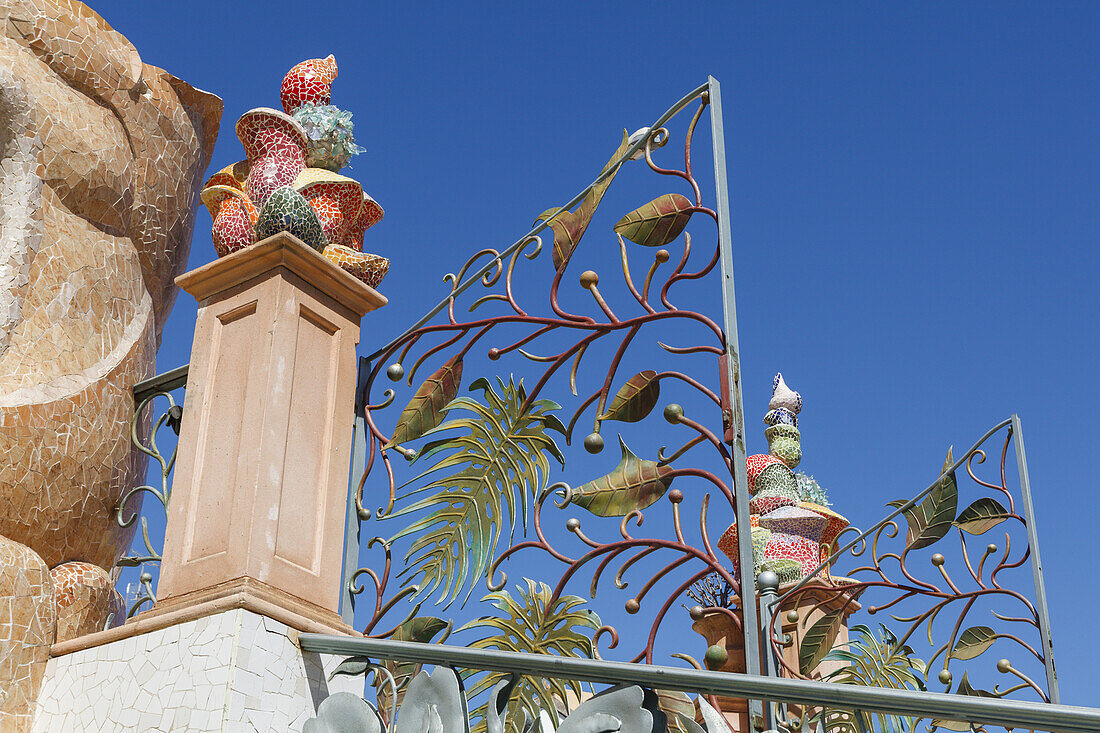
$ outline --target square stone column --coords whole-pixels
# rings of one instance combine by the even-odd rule
[[[280,234],[177,277],[176,283],[200,302],[192,352],[156,604],[138,620],[169,614],[178,622],[234,608],[246,608],[304,631],[350,631],[337,615],[342,583],[343,545],[357,365],[356,352],[361,316],[387,303],[386,299],[292,236]]]

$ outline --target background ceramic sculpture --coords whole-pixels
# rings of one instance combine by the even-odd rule
[[[29,713],[55,633],[66,635],[101,626],[114,595],[111,569],[130,541],[134,528],[119,528],[113,511],[122,494],[144,476],[145,457],[131,447],[132,385],[152,374],[159,336],[176,294],[173,279],[187,261],[197,185],[211,156],[221,110],[221,101],[145,63],[131,44],[82,3],[57,0],[9,0],[0,5],[0,114],[4,133],[0,138],[0,533],[0,638],[6,643],[0,665],[0,728],[18,730]],[[52,600],[55,582],[65,592],[57,609]]]
[[[773,394],[764,420],[770,453],[749,456],[746,460],[748,490],[753,495],[750,501],[754,570],[757,576],[766,565],[779,575],[781,583],[798,581],[810,574],[831,555],[834,542],[849,522],[845,518],[828,508],[828,499],[820,484],[810,476],[793,473],[801,458],[800,435],[797,424],[802,405],[802,397],[786,385],[780,373],[773,379]],[[736,524],[732,524],[720,538],[718,546],[731,560],[736,574],[739,570]],[[829,574],[827,566],[822,574]]]
[[[389,259],[361,251],[364,232],[383,218],[383,210],[356,181],[337,173],[360,149],[354,142],[351,115],[330,104],[332,83],[338,74],[335,58],[305,60],[291,68],[281,83],[281,101],[285,114],[269,108],[255,108],[242,116],[235,127],[248,159],[220,171],[206,181],[202,196],[214,221],[211,235],[219,258],[281,232],[291,233],[368,286],[377,287],[389,269]]]

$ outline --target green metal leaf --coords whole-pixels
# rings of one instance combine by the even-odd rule
[[[477,580],[486,576],[503,529],[513,536],[518,517],[526,529],[528,510],[540,490],[548,484],[551,455],[564,467],[564,456],[546,430],[565,431],[558,419],[548,413],[561,407],[550,400],[537,400],[526,410],[521,409],[528,396],[522,383],[497,381],[502,391],[499,395],[486,379],[478,378],[469,389],[483,391],[484,401],[459,396],[446,405],[447,421],[424,433],[424,437],[448,435],[424,444],[416,459],[439,458],[432,467],[399,488],[398,501],[435,490],[432,494],[388,515],[390,520],[420,512],[429,512],[395,534],[390,543],[405,537],[415,538],[405,556],[405,569],[401,574],[403,586],[418,585],[421,594],[431,594],[438,588],[443,589],[437,603],[451,605],[473,577],[463,601],[468,598]],[[410,488],[422,478],[433,476],[426,486]]]
[[[568,262],[591,220],[596,209],[618,171],[613,165],[629,147],[627,132],[624,128],[621,144],[601,172],[601,176],[610,171],[608,175],[590,189],[574,212],[564,211],[548,224],[554,233],[553,262],[556,270],[560,271]],[[561,207],[555,207],[545,211],[536,218],[535,222],[549,220]]]
[[[962,511],[954,522],[955,526],[973,535],[981,535],[1012,515],[998,501],[989,497],[984,497],[975,501]]]
[[[622,455],[620,462],[611,473],[574,488],[571,495],[571,503],[581,507],[598,516],[624,516],[635,509],[644,509],[662,497],[672,483],[672,478],[668,476],[674,470],[669,466],[638,458],[619,437]]]
[[[604,414],[600,415],[600,420],[616,420],[626,422],[636,422],[647,416],[652,410],[658,401],[660,392],[660,382],[656,379],[657,373],[653,370],[645,370],[631,377],[618,391]]]
[[[684,196],[675,193],[663,195],[655,199],[622,217],[613,227],[614,231],[635,243],[645,246],[658,247],[666,245],[672,241],[684,230],[692,215],[693,204]]]
[[[951,528],[957,511],[958,493],[953,471],[939,481],[935,487],[920,503],[905,510],[904,514],[908,522],[907,549],[914,550],[929,546],[943,538]],[[949,450],[941,474],[949,469],[954,463],[952,448]],[[903,506],[908,502],[894,501],[887,505],[895,507]]]
[[[975,626],[963,631],[950,655],[951,658],[966,660],[972,659],[984,653],[996,640],[997,635],[992,628],[985,626]]]
[[[457,354],[423,382],[400,415],[392,438],[384,447],[389,448],[421,437],[441,423],[446,406],[454,399],[460,386],[463,363]]]
[[[590,634],[599,628],[602,622],[597,614],[584,608],[585,600],[575,596],[561,596],[551,604],[552,594],[550,586],[524,578],[527,587],[517,586],[518,598],[514,598],[507,590],[490,593],[481,600],[490,602],[504,615],[481,617],[462,626],[457,632],[478,631],[484,636],[467,645],[473,648],[574,657],[593,658],[593,647]],[[581,691],[579,683],[574,681],[522,676],[512,689],[507,708],[506,733],[519,733],[525,710],[530,719],[538,718],[539,711],[546,711],[556,727],[559,721],[555,701],[565,701],[569,690],[579,697]],[[501,672],[488,672],[473,684],[468,695],[469,700],[493,687],[509,674]],[[476,722],[471,733],[480,733],[486,729],[485,708],[484,704],[470,716]]]
[[[841,609],[836,609],[822,616],[808,629],[803,638],[799,651],[799,667],[802,675],[808,676],[815,670],[831,649],[838,633],[841,622]]]
[[[826,681],[865,687],[926,690],[923,679],[926,673],[925,661],[913,656],[912,648],[898,642],[897,637],[885,626],[880,623],[877,637],[866,625],[856,624],[850,627],[850,640],[824,655],[823,660],[843,662],[844,666],[838,668],[825,677]],[[823,716],[827,733],[858,733],[862,731],[913,731],[915,722],[913,717],[829,709]]]
[[[414,662],[399,662],[391,660],[383,660],[379,663],[386,668],[394,678],[397,698],[393,699],[393,691],[385,679],[376,676],[374,685],[377,692],[378,709],[383,719],[387,718],[391,708],[399,709],[406,690],[413,677],[420,672],[422,665]],[[435,617],[421,617],[415,616],[419,609],[419,603],[412,611],[413,616],[398,626],[389,638],[396,641],[407,641],[429,643],[440,633],[451,626],[451,622]],[[394,722],[387,720],[390,725]]]
[[[967,672],[964,671],[962,679],[960,681],[956,694],[971,696],[999,699],[999,696],[984,689],[974,688],[968,679]]]

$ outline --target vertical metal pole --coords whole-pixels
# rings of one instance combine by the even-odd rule
[[[722,376],[729,394],[731,414],[722,416],[732,429],[730,444],[731,449],[733,486],[738,534],[738,551],[740,570],[740,589],[747,674],[760,675],[760,639],[753,568],[749,499],[746,470],[746,453],[737,325],[728,188],[724,144],[724,133],[720,85],[711,75],[708,82],[716,190],[716,207],[721,264],[724,323],[726,338],[725,370]],[[750,718],[760,709],[760,703],[754,700],[750,709]]]
[[[772,620],[778,601],[779,578],[773,571],[763,570],[757,579],[756,585],[760,600],[761,637],[764,645],[764,674],[768,676],[779,676],[778,663],[769,639],[781,630],[778,626],[780,622],[776,620],[776,627],[772,627]],[[763,730],[773,730],[777,728],[776,720],[779,716],[778,707],[770,701],[762,701]]]
[[[358,364],[357,381],[355,396],[352,452],[348,488],[345,534],[340,612],[342,620],[350,626],[354,626],[354,596],[350,594],[349,578],[358,568],[360,544],[360,522],[356,505],[356,495],[359,483],[365,469],[366,451],[366,426],[364,410],[366,403],[367,379],[370,372],[370,361],[360,356]]]
[[[1036,598],[1036,609],[1039,619],[1048,689],[1048,696],[1051,703],[1059,704],[1060,698],[1054,659],[1053,646],[1037,530],[1031,496],[1029,479],[1021,423],[1019,416],[1013,413],[1011,420],[1024,512],[1027,528],[1031,562]]]

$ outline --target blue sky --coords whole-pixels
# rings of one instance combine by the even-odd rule
[[[775,371],[782,370],[807,401],[801,420],[806,469],[828,486],[836,508],[862,527],[875,521],[885,501],[914,493],[935,477],[949,443],[961,451],[989,427],[1014,412],[1023,417],[1064,703],[1091,704],[1093,642],[1081,610],[1100,604],[1096,572],[1098,508],[1089,467],[1096,448],[1097,305],[1100,139],[1096,134],[1100,5],[1087,4],[844,3],[557,4],[542,13],[523,3],[491,5],[323,4],[191,2],[186,5],[113,0],[96,8],[153,63],[226,100],[212,171],[243,156],[231,127],[239,115],[255,106],[278,106],[278,84],[297,60],[334,53],[341,67],[332,102],[355,113],[357,139],[367,150],[349,170],[386,209],[386,219],[367,234],[365,246],[393,260],[383,288],[391,304],[364,321],[361,351],[372,351],[444,294],[441,277],[482,246],[506,246],[526,231],[536,214],[571,198],[605,163],[623,127],[636,130],[712,73],[723,85],[746,411],[751,452],[766,451],[761,417]],[[181,294],[166,332],[158,366],[164,371],[187,361],[196,306]],[[621,213],[647,200],[613,188],[604,205],[604,232],[585,235],[589,249]],[[207,213],[198,211],[191,267],[213,259]],[[717,316],[717,298],[699,294],[701,305]]]

